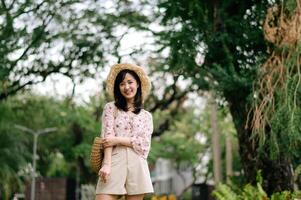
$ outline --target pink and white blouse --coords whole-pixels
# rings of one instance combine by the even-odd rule
[[[116,136],[121,137],[129,137],[132,145],[135,152],[141,156],[146,159],[148,155],[150,149],[151,139],[151,135],[153,131],[153,123],[152,116],[147,110],[141,109],[140,113],[136,114],[130,111],[127,112],[117,109],[113,102],[110,102],[105,105],[102,116],[102,134],[101,132],[102,137]]]

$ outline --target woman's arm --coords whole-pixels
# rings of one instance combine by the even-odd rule
[[[116,145],[120,145],[130,147],[132,147],[131,139],[128,137],[106,137],[108,138],[104,138],[103,141],[104,148],[112,147]]]
[[[104,151],[104,158],[102,163],[102,167],[103,165],[107,165],[111,166],[111,159],[112,151],[112,147],[107,147],[109,148],[105,148]]]
[[[110,148],[105,148],[104,151],[104,158],[103,160],[101,169],[100,169],[98,174],[101,178],[104,183],[106,183],[108,181],[111,171],[111,161],[112,147],[108,147]]]
[[[114,130],[114,115],[113,113],[115,108],[113,103],[107,103],[104,108],[102,116],[102,128],[101,137],[103,138],[110,137],[115,135]],[[111,171],[111,163],[112,147],[110,148],[105,148],[104,151],[104,157],[101,169],[100,170],[98,174],[105,183],[108,179]]]

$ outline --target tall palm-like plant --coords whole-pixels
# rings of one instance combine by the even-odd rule
[[[24,144],[20,142],[20,138],[16,137],[16,134],[12,134],[12,132],[9,132],[9,129],[4,130],[1,123],[0,142],[0,161],[1,165],[0,176],[0,190],[2,195],[1,199],[9,199],[12,192],[16,190],[21,187],[21,180],[19,175],[18,177],[18,172],[21,167],[25,164],[25,159],[24,152],[25,148]],[[7,128],[9,127],[4,127]]]

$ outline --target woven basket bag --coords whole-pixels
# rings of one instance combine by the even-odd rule
[[[98,137],[95,137],[92,147],[90,157],[90,163],[92,170],[96,173],[98,173],[101,167],[104,155],[104,150],[102,144],[102,138]]]

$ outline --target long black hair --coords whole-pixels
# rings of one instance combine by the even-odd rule
[[[117,108],[126,111],[128,111],[126,99],[125,98],[121,93],[119,86],[120,84],[124,79],[127,73],[128,73],[133,76],[136,81],[138,86],[136,96],[135,94],[134,101],[134,105],[135,109],[133,112],[136,114],[138,114],[141,110],[143,107],[142,99],[141,82],[138,76],[135,72],[131,70],[126,69],[121,71],[120,71],[117,76],[114,83],[114,94],[115,104]]]

